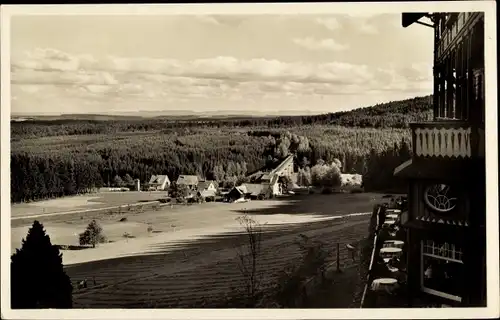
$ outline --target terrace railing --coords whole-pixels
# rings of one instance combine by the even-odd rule
[[[410,125],[412,132],[412,140],[414,157],[430,157],[453,158],[461,158],[463,159],[477,157],[484,157],[485,138],[484,133],[484,129],[471,126],[470,123],[459,121],[440,121],[436,122],[413,123]]]

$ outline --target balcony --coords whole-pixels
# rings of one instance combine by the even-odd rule
[[[469,122],[455,121],[440,121],[436,122],[414,123],[411,124],[413,150],[414,158],[441,158],[460,159],[484,157],[484,148],[485,142],[484,129],[473,127]]]

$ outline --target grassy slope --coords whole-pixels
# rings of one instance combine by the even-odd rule
[[[74,295],[75,307],[137,307],[157,307],[180,306],[187,307],[199,304],[202,300],[207,299],[208,306],[217,306],[217,298],[221,298],[225,293],[229,294],[232,286],[236,287],[240,278],[237,263],[236,248],[245,243],[244,235],[230,234],[221,234],[193,242],[180,243],[171,248],[172,241],[153,245],[157,252],[149,255],[138,255],[110,260],[68,266],[66,270],[74,282],[84,278],[91,279],[95,275],[98,286],[81,291],[77,290]],[[265,285],[273,282],[276,274],[288,264],[297,262],[299,252],[293,243],[299,234],[306,234],[314,239],[324,241],[329,249],[335,250],[335,243],[340,242],[341,266],[345,268],[351,263],[345,248],[345,243],[356,243],[365,237],[368,220],[368,216],[360,216],[341,221],[337,220],[276,226],[263,236],[261,267],[264,271]],[[380,200],[380,195],[358,194],[360,195],[319,195],[299,197],[293,202],[284,201],[280,204],[247,212],[260,221],[265,221],[275,215],[286,213],[293,215],[314,214],[321,216],[332,216],[362,211],[369,212],[375,201]],[[220,216],[225,216],[235,209],[234,205],[226,204],[226,213],[193,212],[192,215],[201,215],[206,222]],[[337,301],[337,307],[348,307],[351,297],[347,298],[342,301]],[[131,245],[141,239],[131,239],[127,245]],[[179,215],[179,219],[190,220],[185,215]],[[177,221],[175,225],[182,225],[182,221]],[[232,212],[234,219],[238,212]],[[330,256],[335,259],[335,251]],[[354,273],[352,281],[356,281]],[[222,224],[214,220],[213,223]],[[276,252],[281,252],[277,257]]]

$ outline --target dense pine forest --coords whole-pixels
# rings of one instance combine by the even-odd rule
[[[88,192],[103,186],[115,186],[120,180],[130,184],[132,178],[146,182],[152,174],[168,174],[171,180],[175,180],[179,174],[197,174],[207,179],[213,179],[225,184],[233,184],[246,175],[279,160],[290,152],[296,153],[298,167],[302,168],[313,165],[320,160],[330,162],[337,158],[341,160],[344,173],[363,173],[366,191],[399,190],[405,185],[392,176],[394,168],[410,157],[410,133],[408,129],[408,122],[428,120],[431,115],[431,97],[427,96],[377,105],[351,111],[314,116],[208,120],[192,119],[175,121],[164,118],[96,121],[88,120],[62,120],[11,122],[11,200],[16,203]]]

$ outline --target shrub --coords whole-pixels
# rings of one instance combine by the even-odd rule
[[[92,220],[87,227],[87,228],[84,232],[79,235],[79,241],[80,245],[92,245],[93,248],[95,248],[96,244],[101,243],[105,243],[106,239],[103,233],[102,227],[98,224],[96,220]]]
[[[176,184],[178,183],[172,183],[170,193],[171,197],[177,199],[177,202],[181,202],[180,203],[184,202],[184,201],[188,194],[188,190],[186,186],[181,184],[181,185]]]
[[[311,175],[312,185],[318,187],[328,187],[333,188],[340,187],[342,183],[340,168],[334,163],[331,165],[325,164],[322,162],[318,161],[318,164],[311,168]]]
[[[196,194],[192,199],[193,202],[196,203],[202,203],[206,200],[203,197],[198,194]]]
[[[113,180],[113,183],[115,187],[123,187],[124,185],[124,183],[121,177],[117,175],[116,175]]]
[[[17,249],[11,258],[11,308],[16,309],[49,308],[72,308],[72,285],[70,279],[63,269],[62,258],[58,247],[51,244],[50,238],[46,233],[41,223],[35,220],[25,239],[23,239],[21,249]]]

